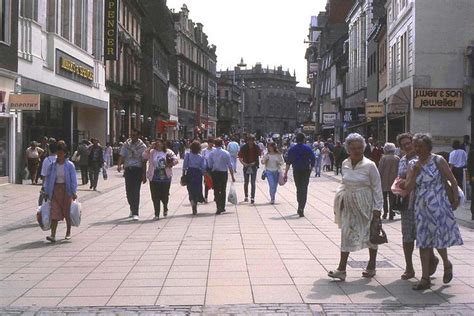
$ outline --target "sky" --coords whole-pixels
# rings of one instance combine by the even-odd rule
[[[248,68],[259,62],[265,67],[272,69],[281,65],[284,70],[290,69],[292,74],[294,69],[300,86],[308,86],[306,82],[306,60],[304,59],[305,51],[308,45],[304,43],[307,38],[311,15],[316,15],[325,8],[326,0],[168,0],[167,4],[169,8],[178,12],[184,2],[190,11],[190,18],[195,22],[201,22],[204,26],[204,32],[208,35],[209,43],[217,46],[217,70],[233,69],[239,62],[242,56]]]

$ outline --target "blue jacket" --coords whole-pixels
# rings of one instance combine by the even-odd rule
[[[77,192],[77,179],[75,167],[73,163],[66,159],[64,164],[65,168],[65,179],[66,191],[69,196],[71,196]],[[50,166],[48,171],[48,175],[46,179],[45,190],[49,198],[52,199],[54,188],[56,181],[56,172],[57,161]]]
[[[313,168],[315,164],[315,154],[309,146],[305,144],[296,144],[289,149],[288,153],[288,157],[286,163],[291,164],[294,170],[309,170]]]

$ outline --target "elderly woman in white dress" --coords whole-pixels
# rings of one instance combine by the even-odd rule
[[[340,261],[337,270],[329,271],[328,276],[336,279],[345,280],[347,262],[350,252],[357,251],[365,248],[369,248],[369,254],[370,258],[367,266],[362,276],[368,278],[375,276],[376,272],[376,267],[377,245],[370,243],[370,224],[372,219],[379,220],[383,206],[383,197],[379,172],[375,163],[363,156],[366,145],[364,138],[356,132],[348,136],[345,141],[345,147],[350,156],[342,163],[342,183],[337,192],[334,205],[335,217],[335,221],[341,229],[341,248]]]

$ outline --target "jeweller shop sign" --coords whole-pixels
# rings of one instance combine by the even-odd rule
[[[463,94],[464,94],[462,89],[443,89],[424,88],[420,89],[414,89],[414,108],[423,109],[462,109],[463,105]]]

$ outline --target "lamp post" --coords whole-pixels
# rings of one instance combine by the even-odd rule
[[[124,133],[125,117],[126,111],[123,109],[119,111],[121,118],[121,130],[120,134],[121,133],[120,137],[121,139],[123,135],[124,137]]]
[[[244,113],[245,109],[245,84],[244,77],[245,76],[241,75],[241,88],[242,98],[240,118],[240,123],[242,131],[242,135],[245,131]],[[238,69],[243,68],[247,67],[247,66],[246,62],[245,64],[242,57],[241,60],[239,64],[237,66],[240,68]]]
[[[135,123],[137,115],[134,111],[131,115],[132,122],[131,126],[132,124],[132,129],[136,128],[135,127]]]

